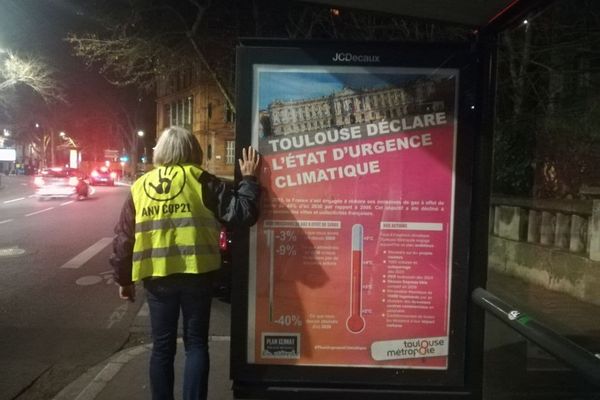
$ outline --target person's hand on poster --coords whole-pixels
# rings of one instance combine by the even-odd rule
[[[256,150],[250,145],[247,149],[245,148],[242,149],[242,158],[238,160],[242,176],[256,176],[256,171],[258,167],[260,160],[260,156]]]

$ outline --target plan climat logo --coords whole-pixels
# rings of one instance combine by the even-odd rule
[[[405,359],[423,358],[444,356],[448,356],[448,336],[436,337],[416,338],[373,342],[371,345],[371,355],[374,360],[379,361]]]

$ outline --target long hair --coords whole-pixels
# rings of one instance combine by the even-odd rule
[[[171,126],[163,131],[160,136],[154,150],[154,154],[153,158],[155,166],[182,164],[190,163],[195,164],[201,164],[203,155],[200,145],[196,137],[187,130],[181,127]]]

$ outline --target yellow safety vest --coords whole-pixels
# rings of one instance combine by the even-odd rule
[[[204,204],[202,198],[202,187],[198,180],[203,171],[196,165],[184,165],[162,166],[143,175],[132,185],[131,189],[135,210],[135,241],[133,249],[133,261],[132,280],[136,281],[153,276],[165,276],[176,273],[205,273],[220,268],[220,256],[218,243],[220,224],[209,209]]]

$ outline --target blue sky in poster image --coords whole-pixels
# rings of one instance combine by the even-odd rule
[[[384,87],[401,85],[407,81],[424,76],[420,74],[384,73],[372,73],[371,71],[359,73],[333,72],[315,72],[261,71],[258,76],[259,94],[259,106],[261,110],[266,109],[270,103],[276,100],[286,101],[317,98],[328,95],[345,87],[356,89],[372,89]]]

